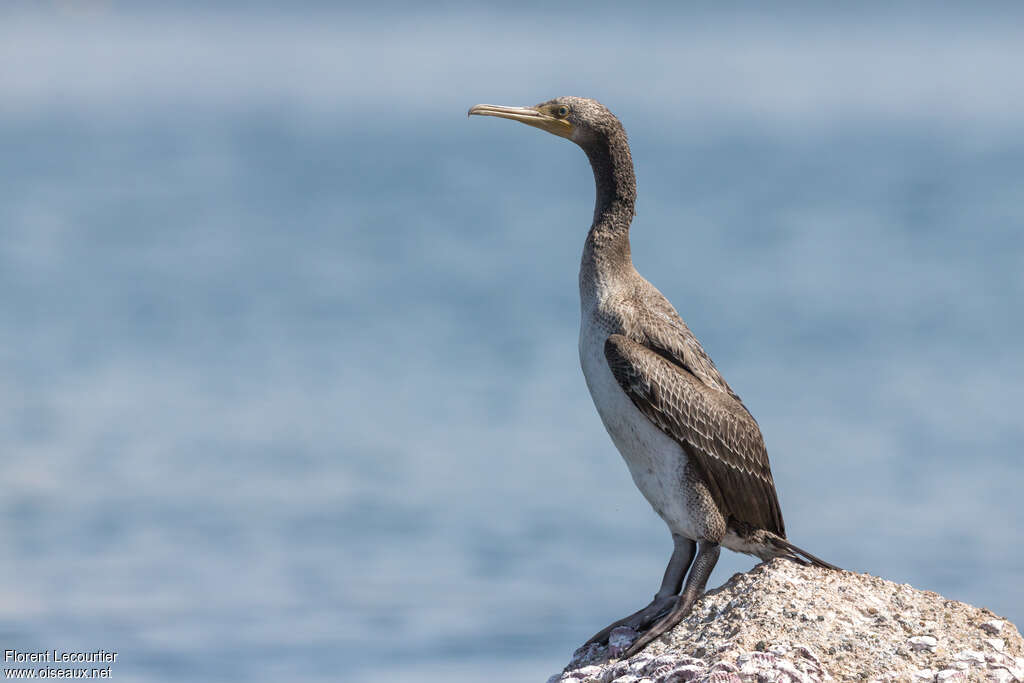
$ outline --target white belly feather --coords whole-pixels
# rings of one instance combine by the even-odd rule
[[[687,505],[686,488],[683,484],[684,472],[688,457],[680,445],[661,431],[643,415],[624,392],[612,374],[604,354],[604,342],[612,332],[585,311],[582,320],[579,343],[580,361],[588,388],[601,419],[613,442],[626,462],[636,485],[673,533],[692,539],[699,538],[691,512],[695,506]]]

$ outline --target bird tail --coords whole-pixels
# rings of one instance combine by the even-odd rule
[[[833,570],[840,570],[840,568],[819,558],[803,549],[794,545],[787,540],[773,534],[771,539],[771,543],[781,550],[778,556],[785,557],[802,565],[812,565],[823,568]]]

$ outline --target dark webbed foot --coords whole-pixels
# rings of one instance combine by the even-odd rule
[[[697,599],[703,595],[707,581],[719,557],[720,547],[717,543],[701,542],[699,552],[687,579],[685,589],[677,599],[676,606],[663,618],[646,631],[623,652],[622,658],[629,658],[643,650],[649,644],[673,628],[688,615]]]
[[[612,630],[620,626],[628,626],[637,631],[642,631],[656,623],[661,616],[670,610],[677,601],[677,596],[682,586],[683,579],[696,553],[696,542],[673,533],[674,551],[666,568],[661,587],[650,604],[634,613],[609,625],[590,638],[585,645],[596,644],[606,644]]]
[[[664,615],[671,610],[678,600],[678,595],[666,595],[661,597],[656,596],[649,605],[626,617],[610,624],[590,638],[585,644],[606,644],[612,630],[621,626],[627,626],[636,631],[643,631],[655,624]]]
[[[621,658],[625,659],[633,656],[641,651],[652,642],[672,629],[689,614],[696,599],[688,599],[684,594],[675,598],[676,606],[663,618],[645,631],[622,653]]]

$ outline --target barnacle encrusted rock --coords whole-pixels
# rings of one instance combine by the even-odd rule
[[[548,680],[581,683],[777,682],[858,681],[1000,681],[1024,683],[1024,642],[1015,626],[990,611],[865,574],[805,567],[785,560],[773,560],[735,577],[697,602],[691,614],[672,631],[629,660],[613,659],[636,636],[627,629],[616,629],[612,648],[597,645],[578,650],[566,670]]]

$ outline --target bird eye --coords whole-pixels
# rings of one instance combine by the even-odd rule
[[[563,105],[558,108],[557,113],[558,117],[566,117],[569,111],[568,107],[567,107]]]

